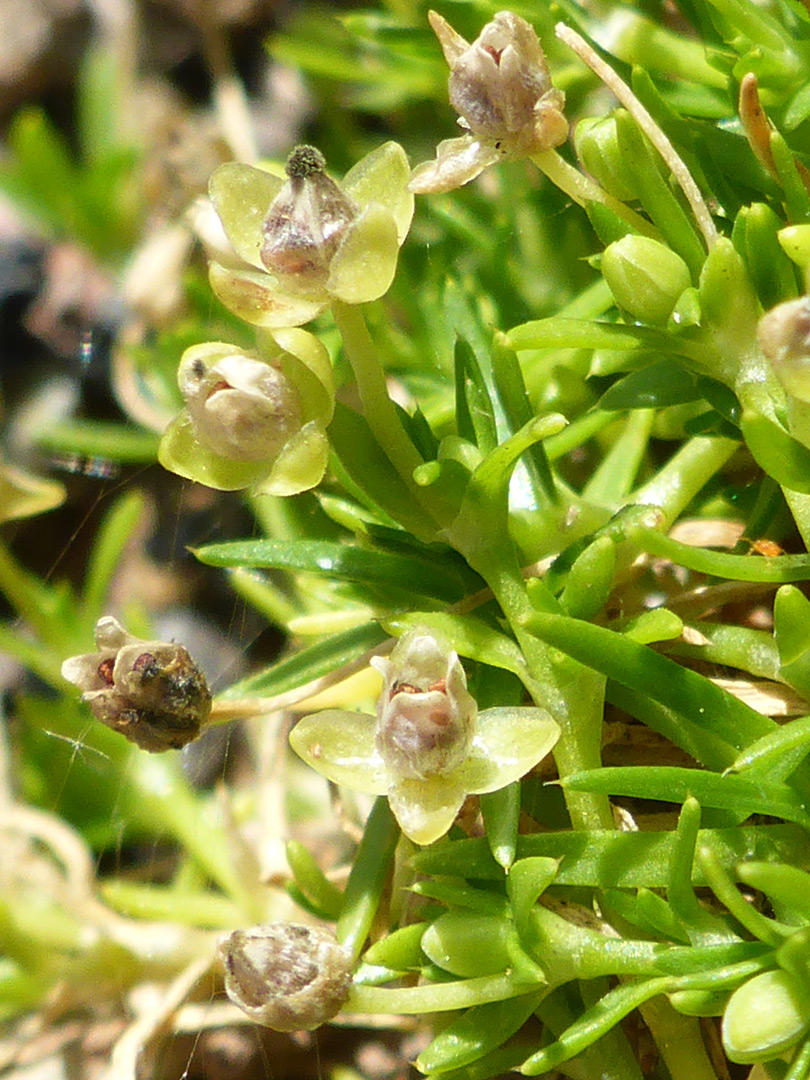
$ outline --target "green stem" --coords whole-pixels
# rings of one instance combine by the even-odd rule
[[[530,159],[548,179],[580,206],[586,209],[589,203],[598,202],[606,206],[629,224],[636,232],[649,237],[658,238],[660,234],[650,223],[595,183],[566,161],[555,150],[547,150],[536,154]]]
[[[783,488],[783,494],[806,548],[810,551],[810,495],[795,491],[787,488]]]
[[[539,986],[522,983],[509,973],[399,989],[358,985],[352,987],[348,1003],[343,1008],[344,1012],[399,1014],[411,1015],[456,1010],[514,997],[520,994],[537,992]]]
[[[387,393],[386,376],[360,306],[335,302],[332,309],[334,319],[342,338],[344,350],[354,373],[366,420],[376,440],[419,504],[430,513],[430,500],[425,491],[414,482],[413,473],[424,461],[405,430],[393,402]]]
[[[716,1080],[716,1073],[708,1057],[700,1028],[698,1019],[679,1014],[663,996],[640,1005],[639,1010],[652,1035],[673,1080]]]
[[[485,557],[471,563],[485,578],[508,619],[524,655],[532,680],[527,686],[537,705],[549,709],[561,728],[561,736],[552,753],[561,779],[585,769],[599,768],[601,764],[601,741],[605,680],[601,675],[575,662],[553,664],[548,647],[526,628],[526,622],[539,608],[557,614],[560,608],[539,582],[535,582],[532,605],[512,548],[507,552],[478,552]],[[565,800],[574,829],[612,829],[614,825],[608,798],[603,793],[565,791]]]
[[[354,860],[345,891],[343,906],[336,928],[336,939],[351,951],[355,959],[358,958],[367,938],[381,899],[389,868],[399,836],[399,829],[385,797],[378,797],[367,820],[363,837]]]
[[[657,506],[662,510],[664,517],[662,528],[669,527],[703,487],[727,462],[740,446],[736,440],[724,438],[699,436],[688,441],[648,483],[634,493],[629,501],[635,504]]]

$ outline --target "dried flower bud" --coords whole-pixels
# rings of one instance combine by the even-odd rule
[[[534,30],[528,22],[511,12],[499,12],[471,45],[442,17],[432,10],[428,17],[451,69],[449,84],[450,103],[460,116],[459,123],[471,134],[461,139],[449,140],[439,145],[436,160],[418,166],[412,175],[410,189],[419,192],[437,192],[450,190],[470,181],[486,167],[504,156],[520,158],[556,147],[566,140],[569,126],[563,112],[565,94],[553,87],[544,53]]]
[[[810,402],[810,297],[805,296],[798,299],[781,303],[766,313],[759,321],[757,335],[760,347],[771,363],[774,373],[787,391],[801,401]]]
[[[178,370],[178,382],[200,442],[214,453],[238,461],[259,461],[275,457],[302,424],[301,408],[298,394],[283,373],[273,365],[253,358],[235,347],[230,354],[221,355],[229,347],[213,343],[188,349]]]
[[[529,23],[514,13],[506,11],[499,13],[485,26],[476,40],[458,55],[458,36],[441,16],[432,11],[430,20],[451,67],[449,86],[450,103],[460,115],[463,124],[473,135],[490,140],[505,140],[530,152],[558,145],[567,137],[568,125],[562,113],[564,94],[553,87],[545,56],[536,33]]]
[[[331,262],[349,226],[359,216],[360,208],[326,173],[326,161],[316,148],[304,145],[293,150],[288,159],[286,169],[288,179],[272,203],[263,225],[264,240],[260,253],[261,261],[268,270],[282,280],[294,278],[299,288],[310,284],[321,290],[328,278]]]
[[[230,999],[254,1021],[278,1031],[312,1030],[335,1016],[347,1000],[351,980],[352,958],[350,952],[338,943],[331,932],[325,929],[287,922],[277,922],[237,931],[220,941],[218,951],[225,975],[225,989]]]
[[[138,639],[126,632],[116,619],[107,616],[96,624],[95,637],[98,652],[70,658],[62,666],[62,677],[83,689],[83,699],[100,722],[120,733],[143,749],[154,752],[180,748],[197,737],[210,712],[212,699],[204,676],[182,645]]]
[[[444,648],[432,635],[403,636],[389,659],[374,658],[372,662],[384,676],[385,684],[379,701],[376,745],[383,760],[392,773],[400,778],[422,779],[451,772],[469,753],[477,711],[476,702],[467,691],[465,674],[457,654]]]

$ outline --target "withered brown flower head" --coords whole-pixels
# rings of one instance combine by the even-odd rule
[[[331,932],[323,928],[288,922],[276,922],[236,931],[219,941],[218,952],[224,971],[226,992],[232,1001],[257,1023],[281,1031],[312,1030],[335,1016],[347,999],[351,980],[352,957],[349,951],[338,943]]]
[[[520,158],[554,148],[566,140],[569,126],[563,112],[564,94],[553,86],[543,50],[534,30],[528,22],[511,12],[500,12],[487,24],[472,45],[457,33],[443,17],[431,10],[429,18],[451,70],[449,81],[450,103],[459,114],[459,124],[469,133],[461,138],[442,142],[437,149],[436,160],[418,165],[411,176],[410,189],[416,192],[439,192],[452,190],[474,179],[486,167],[505,157]]]
[[[141,640],[127,633],[114,617],[106,616],[97,623],[94,635],[99,652],[68,658],[61,667],[63,677],[83,690],[83,696],[97,720],[123,735],[142,749],[153,752],[180,748],[197,737],[211,710],[211,697],[204,675],[183,646],[179,644]]]

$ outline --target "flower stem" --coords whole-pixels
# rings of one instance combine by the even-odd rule
[[[367,820],[364,834],[354,861],[346,887],[343,906],[336,928],[336,939],[351,951],[355,959],[359,956],[367,938],[382,895],[389,868],[399,836],[399,829],[385,797],[378,797]]]
[[[597,202],[602,203],[624,220],[638,233],[653,238],[658,238],[660,234],[653,225],[619,200],[607,193],[604,189],[567,162],[555,150],[546,150],[532,156],[531,160],[545,176],[576,203],[587,210],[588,203]]]
[[[362,312],[358,306],[335,302],[332,309],[335,322],[342,337],[344,350],[354,373],[365,416],[373,435],[416,500],[430,513],[429,501],[424,489],[419,487],[413,479],[414,470],[425,463],[404,428],[395,406],[388,394],[384,370]]]
[[[605,63],[578,33],[561,22],[555,28],[556,36],[570,47],[597,75],[622,103],[635,119],[641,129],[662,157],[680,186],[689,204],[709,250],[719,237],[702,194],[688,168],[668,138],[633,92],[609,65]]]

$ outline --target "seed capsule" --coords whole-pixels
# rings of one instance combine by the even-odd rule
[[[329,930],[288,922],[277,922],[237,931],[220,941],[217,952],[224,969],[225,989],[230,999],[255,1022],[278,1031],[312,1030],[335,1016],[347,1000],[351,978],[352,959],[349,951],[339,944]]]

